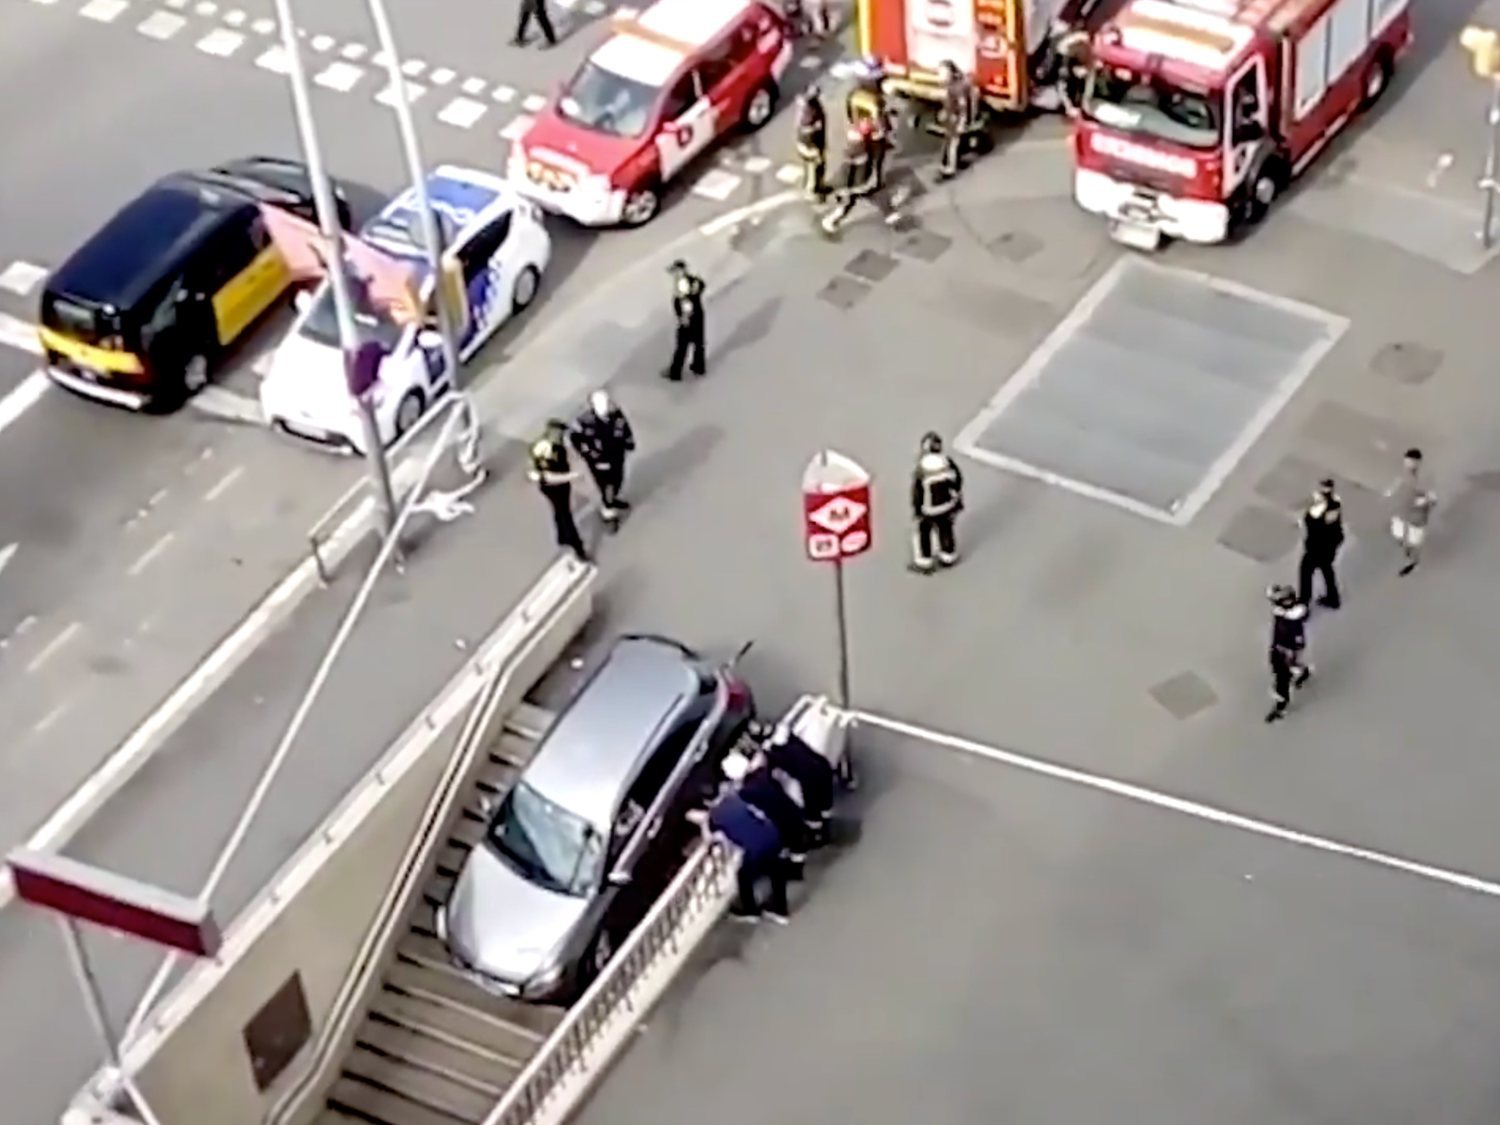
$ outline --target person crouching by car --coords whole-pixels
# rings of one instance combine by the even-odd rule
[[[775,827],[782,840],[789,879],[801,879],[808,845],[808,831],[803,809],[791,796],[760,754],[749,756],[735,750],[725,757],[723,768],[726,778],[735,785],[741,797],[754,808],[765,814]]]
[[[837,789],[837,773],[832,763],[794,733],[758,721],[753,724],[748,734],[764,755],[768,766],[791,780],[799,792],[792,794],[794,800],[798,800],[807,830],[809,847],[819,847],[827,840],[828,824]]]
[[[737,895],[730,913],[739,920],[754,921],[763,916],[783,925],[789,920],[788,879],[783,854],[783,841],[774,824],[765,813],[752,805],[731,787],[718,796],[705,814],[694,814],[706,836],[718,836],[738,849],[741,855],[737,876]],[[763,903],[759,896],[759,887],[763,881],[770,887]]]

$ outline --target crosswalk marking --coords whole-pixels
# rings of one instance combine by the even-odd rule
[[[419,59],[411,59],[402,64],[401,70],[404,76],[408,78],[415,78],[420,77],[427,68],[427,64],[423,61]]]
[[[741,182],[741,177],[718,169],[709,169],[697,178],[691,189],[692,193],[716,202],[725,202]]]
[[[234,31],[220,28],[212,31],[197,42],[196,46],[199,51],[217,57],[229,57],[238,51],[245,41],[244,35]]]
[[[519,115],[499,131],[499,136],[503,139],[513,142],[520,139],[531,126],[533,119],[526,115]]]
[[[256,66],[276,74],[289,74],[291,69],[289,56],[284,47],[278,45],[263,52],[255,61]]]
[[[276,31],[276,23],[273,19],[267,18],[262,18],[254,21],[251,25],[251,29],[255,34],[262,35],[269,35]]]
[[[355,42],[344,45],[340,52],[340,56],[344,59],[351,61],[357,61],[363,58],[368,52],[368,48],[365,45]]]
[[[185,17],[169,11],[155,11],[137,26],[137,31],[145,37],[163,41],[172,38],[186,25],[187,21]]]
[[[226,24],[231,27],[239,27],[244,25],[248,19],[248,15],[242,10],[236,9],[228,12],[223,17]]]
[[[335,45],[336,41],[332,35],[321,34],[313,37],[309,43],[313,51],[319,53],[325,53],[332,49]]]
[[[195,5],[194,11],[198,16],[206,18],[212,17],[217,11],[217,4],[209,0],[203,0]]]
[[[387,85],[375,96],[375,100],[380,104],[391,107],[395,106],[397,102],[397,95],[391,86]],[[408,81],[404,83],[407,101],[408,105],[415,103],[425,92],[425,87],[416,83]]]
[[[432,71],[429,76],[429,80],[434,87],[441,87],[451,84],[457,76],[456,71],[449,68],[437,68]]]
[[[440,122],[461,128],[471,128],[489,109],[484,103],[465,97],[457,97],[448,103],[438,115]]]
[[[472,77],[465,80],[462,84],[461,88],[464,94],[475,96],[481,95],[484,91],[488,83],[486,79],[477,77]]]
[[[91,0],[81,9],[79,14],[88,19],[103,23],[110,23],[117,19],[128,7],[128,0]]]
[[[22,297],[28,296],[47,275],[49,271],[43,267],[24,261],[15,261],[8,265],[0,274],[0,288]]]
[[[8,314],[0,314],[0,345],[40,356],[43,351],[34,326],[26,321]]]
[[[537,94],[532,94],[524,98],[522,102],[522,108],[525,112],[535,114],[545,107],[547,100],[545,96]]]
[[[492,93],[493,100],[501,104],[508,104],[514,100],[517,96],[517,91],[512,87],[504,85],[500,85],[495,87]]]
[[[344,61],[335,61],[314,77],[314,81],[319,86],[339,92],[347,93],[361,80],[365,73],[363,68]]]

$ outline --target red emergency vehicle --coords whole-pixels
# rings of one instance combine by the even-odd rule
[[[738,128],[759,129],[773,116],[792,52],[790,30],[782,14],[761,0],[658,0],[632,19],[621,19],[512,146],[506,175],[516,189],[543,207],[590,226],[644,224],[657,215],[664,186],[683,173],[720,138]]]
[[[1200,243],[1221,243],[1235,226],[1257,222],[1281,192],[1361,109],[1373,103],[1387,88],[1395,65],[1412,40],[1409,0],[1133,0],[1094,38],[1092,68],[1075,137],[1074,199],[1084,209],[1107,217],[1118,241],[1153,250],[1164,236]]]

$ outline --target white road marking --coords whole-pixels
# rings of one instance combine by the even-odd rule
[[[368,48],[362,44],[355,42],[344,45],[339,53],[342,58],[352,61],[356,61],[363,58],[368,52]]]
[[[187,23],[186,17],[169,11],[156,11],[137,26],[137,31],[143,36],[162,41],[168,40],[177,34]]]
[[[340,92],[349,92],[362,78],[366,72],[362,67],[343,61],[335,61],[315,76],[314,81],[317,85]]]
[[[135,577],[145,571],[167,548],[175,540],[175,533],[168,531],[163,534],[152,544],[132,563],[127,572],[128,576]]]
[[[19,547],[19,543],[12,543],[0,550],[0,572],[3,572],[17,554]]]
[[[513,87],[502,85],[497,85],[492,92],[492,97],[495,102],[502,104],[508,104],[516,98],[517,92]]]
[[[414,103],[425,93],[425,87],[416,83],[408,81],[404,83],[408,106]],[[397,95],[390,85],[386,85],[375,97],[375,101],[383,105],[394,107],[397,102]]]
[[[773,162],[765,156],[757,155],[745,158],[742,165],[745,172],[754,175],[761,175],[771,168]]]
[[[423,61],[419,59],[408,59],[401,67],[401,72],[408,78],[415,78],[420,77],[427,68],[427,64]]]
[[[192,410],[220,421],[254,425],[264,425],[264,418],[258,400],[217,385],[210,385],[194,396],[188,405]]]
[[[242,26],[247,22],[248,18],[247,14],[243,10],[235,9],[226,13],[223,18],[225,23],[231,27],[238,27]]]
[[[231,488],[243,475],[245,471],[244,465],[234,467],[219,479],[203,496],[204,502],[212,502],[216,500]]]
[[[289,74],[291,69],[290,57],[283,46],[277,45],[263,52],[255,61],[255,65],[260,68],[281,75]]]
[[[212,17],[218,10],[217,4],[209,0],[204,0],[196,4],[194,10],[197,15],[205,18]]]
[[[388,67],[389,63],[389,57],[385,52],[381,51],[375,54],[371,59],[372,65],[384,69]]]
[[[266,36],[273,34],[277,28],[275,20],[268,18],[261,18],[254,21],[251,25],[251,30],[256,34]]]
[[[51,6],[56,4],[57,0],[32,0],[32,2],[43,6]]]
[[[742,181],[741,177],[718,169],[709,169],[697,178],[691,188],[693,194],[718,202],[725,202],[738,187]]]
[[[179,10],[187,8],[189,0],[165,0],[166,6],[170,8]]]
[[[475,96],[481,95],[488,84],[486,79],[476,77],[472,77],[467,79],[462,83],[461,88],[463,93],[468,95]]]
[[[1500,883],[1268,822],[1094,773],[1065,766],[872,713],[859,711],[851,713],[857,723],[878,727],[918,740],[1163,810],[1311,850],[1346,858],[1490,897],[1500,898]]]
[[[76,635],[81,631],[81,625],[75,621],[65,627],[35,655],[26,667],[26,673],[34,673],[71,642]]]
[[[220,28],[212,31],[197,42],[196,46],[199,51],[216,57],[231,57],[245,42],[245,35],[235,31]]]
[[[334,37],[325,34],[321,34],[313,37],[310,42],[310,46],[313,51],[317,53],[326,53],[331,50],[336,44]]]
[[[512,120],[500,130],[498,135],[503,139],[514,142],[520,139],[530,129],[533,118],[521,114]]]
[[[438,115],[438,120],[446,124],[465,129],[470,128],[482,118],[489,108],[483,103],[466,97],[458,97],[450,101]]]
[[[793,190],[776,194],[730,210],[699,226],[698,231],[700,235],[711,237],[727,229],[733,228],[747,221],[752,221],[761,215],[798,201],[801,195]]]
[[[32,733],[37,734],[43,733],[57,722],[69,709],[69,703],[65,702],[56,705],[52,708],[39,720],[31,727]]]
[[[457,72],[449,68],[436,68],[429,75],[429,82],[435,87],[442,87],[450,84],[457,78]]]
[[[521,107],[523,111],[534,114],[543,109],[547,105],[547,100],[545,96],[536,94],[526,96],[523,100]]]
[[[90,0],[78,13],[84,18],[103,23],[110,23],[116,20],[128,7],[128,0]]]
[[[778,167],[774,177],[780,182],[787,184],[796,184],[802,180],[802,169],[795,165],[789,164]]]
[[[38,371],[31,374],[0,400],[0,433],[12,424],[45,395],[50,386],[50,381],[43,372]]]
[[[23,319],[0,312],[0,344],[39,356],[44,352],[34,326]]]

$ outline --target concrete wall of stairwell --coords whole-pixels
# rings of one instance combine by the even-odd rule
[[[597,571],[559,559],[478,651],[476,657],[389,751],[252,905],[228,929],[220,957],[194,968],[164,1000],[157,1017],[126,1051],[125,1064],[160,1125],[263,1125],[270,1111],[314,1062],[308,1048],[266,1092],[257,1091],[243,1037],[245,1025],[295,970],[301,977],[316,1040],[374,918],[396,878],[482,680],[473,669],[479,660],[494,668],[493,657],[515,654],[517,664],[495,722],[497,727],[587,623],[592,610]],[[135,1125],[135,1119],[105,1109],[90,1086],[66,1113],[62,1125]]]

